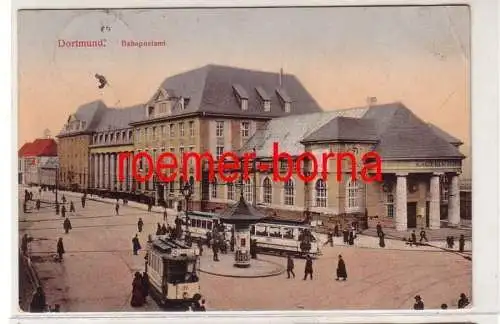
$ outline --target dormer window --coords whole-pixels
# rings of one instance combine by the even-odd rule
[[[246,111],[244,110],[248,110],[248,95],[244,88],[240,85],[238,84],[234,84],[233,86],[233,90],[235,94],[237,100],[240,106],[241,110]]]
[[[149,106],[148,109],[148,116],[151,117],[154,115],[154,106]]]
[[[283,109],[286,113],[289,113],[291,110],[291,100],[284,88],[280,88],[276,90],[276,92],[277,94]]]
[[[271,109],[271,99],[269,95],[268,95],[262,87],[257,87],[256,90],[258,94],[262,107],[265,112],[269,112]]]

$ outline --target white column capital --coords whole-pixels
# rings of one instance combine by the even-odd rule
[[[433,172],[432,176],[434,177],[438,177],[444,175],[444,172]]]
[[[406,177],[410,174],[407,172],[397,172],[396,175],[398,177]]]

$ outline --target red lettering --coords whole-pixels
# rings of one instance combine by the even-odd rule
[[[224,152],[221,156],[218,162],[218,172],[221,180],[225,182],[229,182],[231,183],[235,181],[239,174],[234,170],[240,171],[240,165],[238,156],[232,152]],[[231,172],[230,176],[225,176],[225,170],[229,170],[234,172]],[[233,161],[226,161],[225,162],[226,158],[232,158]]]
[[[124,175],[124,161],[128,159],[131,153],[129,152],[121,152],[119,153],[118,154],[118,180],[119,182],[123,182],[125,178]]]
[[[244,181],[248,181],[249,179],[249,162],[257,157],[255,152],[250,153],[246,152],[248,153],[244,153],[243,172],[243,179]],[[253,172],[257,172],[257,170],[253,170]]]
[[[342,168],[343,162],[342,164],[344,156],[345,157],[349,157],[351,161],[351,178],[354,182],[356,179],[356,173],[357,175],[356,168],[356,157],[350,152],[340,152],[338,153],[337,166],[337,171],[336,173],[337,177],[337,181],[340,182],[342,181],[343,172]]]
[[[195,166],[195,181],[201,181],[201,158],[206,158],[209,164],[208,167],[209,177],[209,181],[213,181],[215,175],[214,168],[214,160],[210,152],[205,152],[201,154],[194,152],[187,152],[189,153],[184,153],[183,158],[183,163],[182,178],[187,181],[189,173],[187,160],[191,157],[195,158],[196,161]]]
[[[153,174],[153,162],[152,158],[148,153],[144,152],[139,152],[138,154],[134,155],[132,163],[133,167],[132,172],[133,177],[139,182],[143,183],[150,180],[152,178]],[[137,172],[138,162],[141,158],[145,158],[147,162],[148,166],[148,170],[145,176],[143,176]]]
[[[178,168],[177,158],[176,158],[175,154],[174,154],[170,152],[164,152],[157,158],[156,165],[156,171],[159,179],[164,182],[174,182],[177,175],[176,169]],[[165,175],[163,171],[167,170],[165,169],[170,169],[174,172],[172,172],[167,176]],[[164,163],[163,160],[166,158],[170,158],[172,162],[168,163]]]
[[[381,159],[378,153],[374,152],[368,152],[363,155],[362,159],[363,163],[363,167],[361,172],[361,176],[363,180],[366,183],[371,183],[374,181],[382,182],[381,161]],[[374,168],[376,169],[375,176],[371,177],[368,170]],[[368,160],[370,160],[374,158],[376,160],[373,162],[368,162]]]
[[[323,153],[322,156],[322,179],[326,182],[328,178],[328,159],[331,158],[335,158],[336,154],[333,152],[329,152],[327,153]]]
[[[287,153],[283,152],[284,153],[278,153],[279,150],[277,142],[273,142],[273,181],[279,181],[286,182],[291,178],[293,169],[289,166],[294,164],[291,156]],[[281,159],[286,159],[287,161],[287,172],[285,176],[286,177],[281,177],[278,163]]]
[[[299,178],[306,183],[310,182],[314,180],[318,173],[318,163],[315,156],[310,152],[304,152],[297,158],[296,163],[296,171]],[[313,171],[311,172],[307,172],[310,174],[307,176],[304,175],[302,165],[311,160],[313,168],[312,166]]]

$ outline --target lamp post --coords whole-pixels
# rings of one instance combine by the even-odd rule
[[[188,228],[189,224],[188,211],[189,211],[188,204],[190,198],[193,193],[193,190],[191,184],[188,182],[186,182],[186,183],[182,189],[181,192],[185,199],[186,205],[186,212],[185,210],[186,218],[186,232],[188,232],[189,226]]]

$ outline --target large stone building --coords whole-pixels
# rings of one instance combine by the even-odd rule
[[[328,158],[328,176],[326,180],[321,177],[321,171],[309,184],[300,180],[295,172],[288,182],[273,181],[272,171],[258,172],[256,176],[257,186],[253,184],[253,176],[243,186],[246,199],[268,209],[279,218],[296,218],[307,217],[328,222],[332,220],[353,219],[375,222],[379,221],[400,230],[418,227],[439,228],[442,220],[447,220],[452,225],[460,224],[460,204],[458,176],[461,172],[461,162],[464,157],[458,149],[461,142],[436,127],[421,120],[400,102],[345,110],[338,110],[300,116],[291,116],[271,120],[264,129],[253,136],[242,150],[247,151],[255,148],[259,159],[268,161],[272,156],[272,144],[278,142],[280,152],[287,152],[296,159],[302,152],[310,152],[317,158],[319,171],[323,169],[323,153],[352,152],[357,160],[356,181],[351,180],[351,160],[343,159],[341,181],[337,180],[337,159]],[[381,181],[366,183],[361,180],[360,172],[363,166],[362,157],[366,152],[377,152],[381,159]],[[234,200],[233,185],[225,186],[225,199]],[[214,188],[214,196],[224,195],[223,191]],[[286,171],[284,163],[280,168],[280,175]],[[252,187],[257,187],[257,198],[253,193]]]
[[[238,150],[255,132],[260,126],[270,119],[282,116],[318,112],[322,110],[313,98],[294,76],[289,74],[264,72],[216,65],[208,65],[200,68],[169,77],[160,86],[144,106],[146,119],[131,124],[134,128],[134,153],[147,152],[156,159],[161,152],[169,151],[175,154],[181,166],[183,153],[194,152],[210,152],[216,160],[224,152]],[[163,184],[155,173],[147,183],[137,184],[136,190],[155,197],[157,203],[165,202],[170,208],[183,201],[180,189],[183,184],[179,172],[173,182]],[[191,209],[212,209],[224,201],[210,200],[209,183],[205,172],[203,181],[192,181],[194,190]],[[148,172],[148,165],[142,159],[140,167],[144,172]],[[190,159],[189,164],[192,178],[194,174],[194,160]]]

